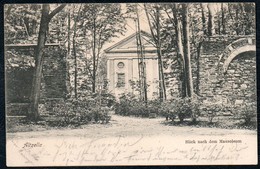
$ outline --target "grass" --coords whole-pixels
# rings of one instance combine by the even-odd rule
[[[257,123],[255,118],[251,123],[247,124],[245,124],[245,122],[243,120],[235,118],[232,116],[216,116],[211,123],[209,121],[207,117],[199,117],[195,123],[190,120],[191,119],[186,119],[184,122],[180,123],[180,121],[176,119],[175,121],[167,121],[163,122],[164,125],[177,126],[191,126],[199,128],[200,127],[216,128],[233,129],[243,129],[256,130],[257,128]]]
[[[212,123],[209,123],[209,119],[208,118],[204,116],[205,117],[199,117],[195,123],[192,122],[191,119],[185,119],[184,122],[180,123],[181,122],[177,119],[176,118],[174,121],[170,121],[172,120],[162,122],[162,125],[175,126],[182,127],[189,126],[198,128],[202,127],[209,128],[214,128],[235,129],[239,129],[256,130],[257,128],[257,121],[256,117],[251,123],[247,124],[245,124],[242,120],[235,118],[232,116],[217,116],[213,119]],[[14,118],[8,119],[7,117],[7,132],[11,133],[18,132],[22,132],[41,131],[55,129],[70,129],[81,128],[81,126],[70,125],[66,126],[62,126],[56,125],[59,123],[59,119],[52,117],[51,119],[49,118],[44,117],[45,120],[37,122],[37,123],[28,121],[24,118]]]

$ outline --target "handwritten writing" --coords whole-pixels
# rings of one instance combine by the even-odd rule
[[[183,139],[182,144],[167,140],[153,139],[145,137],[141,136],[130,138],[126,138],[122,136],[110,138],[83,138],[75,140],[71,139],[60,139],[55,142],[52,139],[51,144],[45,144],[38,142],[34,143],[24,142],[20,149],[18,144],[16,142],[14,146],[20,150],[18,152],[24,161],[25,164],[32,165],[38,164],[42,161],[47,161],[51,164],[68,165],[95,165],[110,164],[114,165],[121,164],[175,164],[181,161],[187,161],[191,164],[202,164],[211,163],[213,164],[218,161],[224,162],[237,161],[243,159],[242,154],[248,150],[249,146],[245,144],[233,143],[227,144],[211,141],[211,143],[205,144],[187,144]]]

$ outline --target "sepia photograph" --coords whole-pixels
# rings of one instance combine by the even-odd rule
[[[256,46],[256,18],[255,3],[180,3],[64,3],[58,4],[12,3],[4,5],[4,42],[6,145],[6,166],[11,167],[52,166],[115,166],[170,165],[258,165],[257,126]]]

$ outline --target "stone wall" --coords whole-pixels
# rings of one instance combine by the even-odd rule
[[[67,73],[66,60],[66,51],[61,49],[57,47],[48,47],[48,48],[44,50],[48,50],[45,56],[44,57],[43,70],[43,74],[41,92],[41,99],[44,99],[49,98],[47,99],[56,98],[65,98],[68,93],[67,88],[66,81],[67,83],[67,76],[66,71]]]
[[[256,56],[254,49],[255,49],[255,40],[251,37],[212,37],[204,42],[201,49],[201,54],[199,62],[200,66],[199,77],[200,75],[199,84],[199,95],[203,96],[207,100],[213,99],[219,101],[223,103],[234,104],[240,104],[246,101],[249,102],[256,102]]]
[[[42,82],[41,87],[40,104],[48,102],[54,99],[62,99],[66,98],[67,92],[67,79],[66,70],[67,72],[66,63],[66,51],[55,45],[56,46],[49,46],[45,48],[47,54],[44,56],[43,71]],[[7,115],[26,115],[29,106],[31,90],[33,75],[35,67],[25,67],[21,65],[17,67],[6,69],[6,110]],[[22,49],[19,45],[17,46],[13,46],[7,49],[6,53],[9,50],[19,51],[21,55],[29,57],[33,57],[33,51],[35,46],[22,46]]]

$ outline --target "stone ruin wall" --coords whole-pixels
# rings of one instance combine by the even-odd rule
[[[218,37],[212,38],[204,42],[202,46],[200,59],[199,82],[199,95],[203,96],[207,100],[219,101],[226,104],[240,104],[244,102],[256,102],[256,56],[255,51],[249,50],[250,51],[245,50],[240,53],[238,52],[241,48],[246,47],[251,48],[255,45],[255,41],[254,37]],[[238,53],[229,63],[227,70],[223,68],[226,61],[228,60],[232,53]]]
[[[255,38],[251,36],[235,36],[233,37],[217,36],[206,39],[202,44],[199,59],[197,64],[197,59],[194,55],[191,58],[191,63],[194,88],[194,92],[200,96],[205,102],[217,102],[227,104],[240,104],[244,102],[256,102],[256,52],[251,50],[240,53],[231,60],[227,70],[223,70],[224,61],[229,60],[229,56],[242,48],[246,48],[248,46],[251,48],[255,46]],[[165,79],[167,90],[167,95],[172,94],[172,97],[166,97],[169,98],[181,97],[181,81],[179,68],[176,62],[174,67],[171,69],[170,73],[165,73]],[[199,63],[199,68],[196,67]]]
[[[44,104],[50,104],[64,100],[68,94],[68,76],[65,72],[67,71],[66,55],[66,51],[62,49],[58,46],[49,46],[45,48],[47,54],[44,56],[43,65],[43,69],[42,73],[43,73],[41,84],[40,101],[40,107],[43,107]],[[27,85],[21,83],[25,80],[23,76],[25,70],[23,69],[17,70],[15,74],[10,74],[6,73],[7,77],[6,78],[7,91],[6,100],[6,105],[7,115],[24,115],[28,112],[29,104],[30,93],[31,89],[34,69],[34,66],[28,69],[26,76],[27,80]],[[21,50],[17,47],[13,50],[19,51],[28,56],[33,57],[33,52],[34,48],[26,48]],[[15,99],[16,98],[15,91],[20,93],[19,98]],[[23,85],[22,87],[19,85]],[[18,90],[25,90],[21,91]]]

